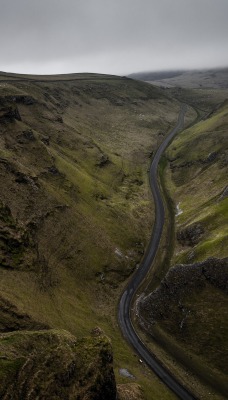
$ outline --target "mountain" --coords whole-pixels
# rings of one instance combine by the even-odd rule
[[[142,297],[139,307],[139,321],[151,335],[155,336],[161,343],[166,342],[166,346],[173,355],[192,370],[196,376],[201,376],[206,382],[210,383],[212,374],[214,388],[223,398],[227,392],[227,364],[228,360],[227,345],[227,314],[228,300],[227,296],[228,268],[227,248],[228,240],[227,222],[228,218],[228,196],[227,183],[228,161],[228,140],[227,136],[228,120],[228,101],[225,101],[222,105],[208,116],[206,120],[202,120],[185,130],[175,138],[166,153],[165,185],[169,192],[175,227],[172,244],[172,258],[164,263],[163,278],[157,287]]]
[[[195,70],[160,71],[156,72],[143,72],[131,74],[128,76],[131,78],[148,82],[158,86],[165,87],[203,88],[212,88],[223,89],[228,88],[228,68],[219,68],[215,69]]]
[[[130,379],[120,375],[119,370],[125,369],[131,372],[147,393],[151,392],[150,382],[151,374],[145,375],[142,367],[122,338],[116,322],[116,305],[127,279],[137,267],[147,244],[154,215],[147,175],[151,155],[171,126],[175,124],[179,108],[179,101],[174,101],[161,90],[148,85],[125,78],[87,74],[83,75],[41,77],[1,74],[0,79],[0,173],[1,189],[0,218],[0,246],[1,276],[0,291],[2,307],[0,317],[4,356],[1,366],[1,379],[9,384],[12,369],[17,375],[22,373],[26,360],[30,363],[29,348],[34,349],[37,341],[37,352],[44,346],[43,352],[47,351],[47,362],[51,362],[50,346],[45,344],[52,336],[54,349],[61,347],[61,355],[66,374],[75,358],[73,353],[65,358],[63,349],[72,348],[72,340],[81,340],[97,327],[111,338],[114,355],[114,366],[117,382],[129,386],[117,389],[132,396],[140,391]],[[152,393],[156,397],[161,392],[167,399],[172,397],[163,385],[153,376],[154,383]],[[98,346],[91,339],[84,347],[94,348],[98,365],[102,360],[103,342]],[[40,358],[34,358],[34,367],[31,371],[31,381],[38,374]],[[48,396],[52,395],[53,378],[58,372],[58,365],[53,364],[53,373],[49,378],[52,383]],[[83,380],[89,386],[96,375],[85,372]],[[75,377],[73,373],[69,388],[64,393],[69,396],[75,385]],[[109,358],[104,360],[102,371],[111,370]],[[17,382],[22,391],[25,384],[23,379]],[[3,392],[7,399],[10,390],[4,387]],[[112,390],[115,385],[112,375],[110,379]],[[104,383],[108,379],[103,372]],[[72,336],[66,337],[65,330]]]
[[[178,379],[201,399],[207,399],[210,391],[216,400],[224,399],[226,355],[227,309],[226,277],[227,271],[227,123],[228,91],[217,84],[216,88],[174,87],[167,89],[129,78],[95,74],[76,74],[52,76],[41,76],[0,73],[0,181],[1,185],[0,208],[0,397],[6,400],[10,398],[36,399],[43,398],[114,399],[118,395],[121,400],[175,399],[175,397],[146,366],[126,343],[119,330],[117,322],[117,308],[119,299],[129,279],[138,268],[147,247],[155,218],[155,212],[148,181],[149,166],[157,148],[177,121],[181,103],[187,104],[184,130],[178,133],[162,158],[159,169],[159,177],[166,205],[166,224],[154,266],[137,295],[137,301],[131,307],[138,312],[133,317],[134,326],[144,341]],[[179,70],[177,75],[161,75],[166,79],[176,79],[184,74]]]

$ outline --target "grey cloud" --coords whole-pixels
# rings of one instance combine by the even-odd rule
[[[44,0],[35,1],[29,0],[0,0],[1,13],[0,20],[1,54],[0,69],[22,72],[47,73],[88,71],[112,73],[129,73],[138,69],[190,68],[218,66],[228,65],[227,39],[228,33],[227,19],[228,11],[228,0],[156,0]]]

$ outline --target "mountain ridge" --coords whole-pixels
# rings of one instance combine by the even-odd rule
[[[190,88],[217,88],[221,89],[228,88],[228,67],[220,67],[222,68],[217,68],[197,70],[173,70],[149,72],[143,72],[135,73],[128,75],[130,78],[137,79],[151,83],[158,86],[169,88],[175,87]]]

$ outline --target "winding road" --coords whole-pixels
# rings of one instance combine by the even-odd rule
[[[155,207],[155,222],[148,247],[140,266],[132,278],[124,292],[119,302],[118,319],[119,325],[123,335],[129,344],[133,347],[140,357],[158,376],[181,400],[194,400],[197,398],[187,390],[157,359],[146,347],[135,331],[131,319],[130,314],[131,304],[134,296],[138,288],[144,279],[152,265],[158,248],[162,233],[164,223],[165,211],[163,202],[157,179],[157,170],[159,161],[163,153],[177,132],[183,127],[184,121],[184,117],[186,110],[186,106],[182,104],[181,108],[176,126],[169,134],[161,144],[156,153],[151,164],[149,174],[150,185],[154,199]]]

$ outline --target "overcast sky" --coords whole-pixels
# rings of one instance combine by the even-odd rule
[[[204,68],[209,67],[228,66],[228,0],[0,0],[0,71],[43,74],[79,72],[93,72],[110,73],[123,75],[133,72],[151,70]]]

